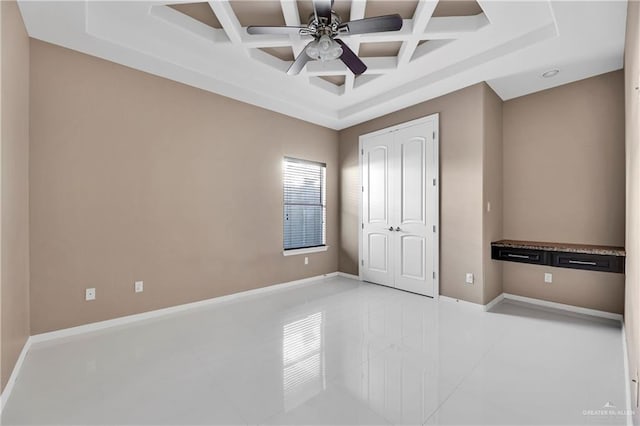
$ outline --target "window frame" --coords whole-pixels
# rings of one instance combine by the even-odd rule
[[[283,198],[282,211],[282,243],[283,255],[287,256],[327,251],[328,247],[326,243],[327,233],[327,204],[326,183],[327,167],[326,163],[287,156],[284,156],[282,163],[282,194]],[[293,204],[286,203],[285,196],[287,179],[286,178],[286,168],[287,162],[299,163],[303,164],[319,166],[322,170],[320,194],[322,211],[322,240],[323,244],[319,245],[291,248],[285,248],[285,234],[286,210],[287,206]],[[308,205],[313,206],[313,204]]]

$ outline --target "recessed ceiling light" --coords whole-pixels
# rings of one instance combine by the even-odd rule
[[[553,70],[549,70],[543,73],[542,76],[544,78],[550,78],[556,76],[559,72],[559,70],[557,69],[551,69]]]

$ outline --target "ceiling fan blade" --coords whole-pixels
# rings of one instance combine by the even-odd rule
[[[346,34],[361,34],[382,32],[391,31],[396,31],[401,29],[403,25],[403,20],[399,14],[395,14],[393,15],[388,15],[357,20],[346,22],[340,25],[339,32]]]
[[[246,30],[248,34],[266,34],[289,35],[295,35],[300,34],[300,31],[307,28],[302,26],[247,26]]]
[[[297,75],[301,72],[304,67],[311,59],[307,54],[306,51],[307,44],[302,52],[301,52],[287,71],[287,75]]]
[[[315,15],[318,20],[321,18],[326,18],[327,22],[331,22],[331,11],[333,0],[313,0],[313,3]]]
[[[343,41],[339,39],[334,40],[342,46],[343,52],[340,58],[347,67],[352,71],[354,75],[360,75],[366,71],[367,67],[362,61]]]

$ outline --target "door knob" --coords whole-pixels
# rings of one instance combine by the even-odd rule
[[[394,229],[391,225],[388,230],[391,231],[395,230]]]
[[[401,231],[401,228],[400,227],[396,227],[395,230],[396,231]]]

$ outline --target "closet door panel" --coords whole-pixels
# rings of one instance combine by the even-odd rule
[[[380,224],[385,225],[390,222],[389,213],[389,149],[385,146],[375,146],[365,154],[368,173],[367,186],[366,184],[368,202],[366,205],[369,224]]]
[[[401,173],[400,178],[400,211],[398,215],[400,224],[425,224],[425,202],[424,198],[425,194],[424,188],[425,180],[424,176],[425,170],[425,138],[421,137],[414,137],[400,145],[400,169]]]
[[[385,285],[393,286],[394,267],[392,232],[392,193],[391,171],[393,158],[393,143],[391,135],[384,134],[368,138],[363,142],[362,164],[363,176],[363,187],[362,260],[361,264],[362,276],[364,280]]]
[[[415,280],[424,281],[426,280],[425,262],[424,260],[426,255],[425,250],[425,238],[420,236],[407,234],[409,235],[399,235],[400,245],[401,257],[401,262],[399,274],[402,277]]]
[[[397,183],[394,189],[396,194],[394,204],[396,212],[391,215],[398,218],[395,233],[396,246],[394,250],[396,267],[394,278],[395,287],[405,290],[429,296],[433,296],[433,225],[429,221],[427,198],[429,194],[427,188],[430,182],[429,169],[432,168],[434,142],[433,137],[433,123],[424,123],[402,129],[395,133],[395,147],[397,160]]]
[[[384,234],[372,232],[368,234],[368,252],[367,250],[368,258],[368,267],[372,272],[385,273],[385,274],[390,272],[391,259],[389,255],[390,243],[388,236]]]

